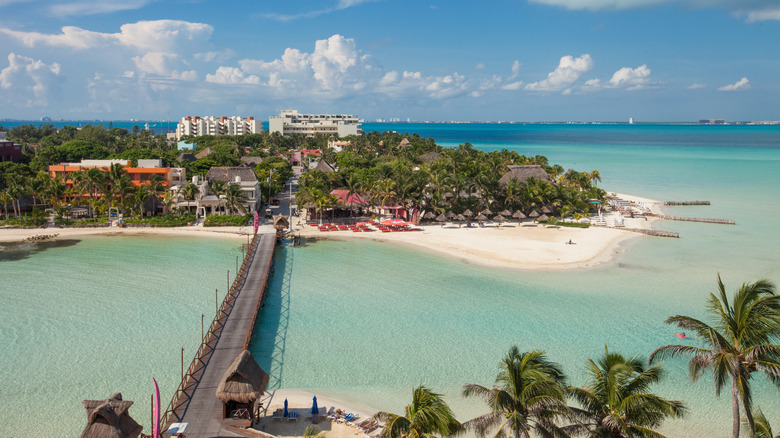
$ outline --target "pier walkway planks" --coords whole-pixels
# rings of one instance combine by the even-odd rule
[[[268,278],[276,240],[273,233],[261,234],[246,278],[220,331],[215,333],[212,348],[205,351],[201,358],[202,367],[193,373],[184,391],[187,396],[181,398],[170,421],[188,423],[186,434],[187,438],[237,437],[242,436],[223,426],[223,406],[221,401],[216,398],[216,389],[224,373],[232,362],[245,347],[250,335]]]

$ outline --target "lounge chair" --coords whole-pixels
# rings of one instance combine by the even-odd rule
[[[290,421],[298,421],[299,413],[297,412],[288,412],[287,420]]]
[[[283,415],[283,411],[282,409],[278,409],[274,411],[272,415],[272,419],[276,419],[281,420]]]

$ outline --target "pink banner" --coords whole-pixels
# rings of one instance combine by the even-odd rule
[[[154,389],[154,402],[153,415],[154,419],[153,430],[153,438],[159,438],[161,434],[160,433],[160,407],[160,394],[158,385],[155,379],[153,377]]]
[[[259,224],[259,215],[257,211],[255,211],[254,214],[254,233],[256,234],[258,230]]]

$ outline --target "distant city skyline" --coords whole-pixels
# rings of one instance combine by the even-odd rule
[[[287,108],[306,113],[354,114],[367,122],[393,118],[416,121],[614,121],[661,122],[724,119],[728,121],[780,120],[780,51],[780,4],[775,0],[502,0],[483,4],[462,1],[334,0],[262,4],[243,0],[231,2],[176,0],[168,1],[0,0],[0,113],[0,119],[38,120],[45,115],[55,120],[176,120],[191,114],[254,116],[263,120]]]

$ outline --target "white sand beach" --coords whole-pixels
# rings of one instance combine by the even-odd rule
[[[293,231],[306,238],[327,239],[368,239],[410,246],[470,263],[494,267],[533,270],[563,270],[592,268],[613,262],[628,251],[632,243],[645,235],[613,227],[592,227],[585,229],[543,225],[527,219],[520,222],[512,221],[499,226],[491,221],[482,228],[473,223],[470,228],[451,223],[422,225],[422,232],[367,232],[333,231],[323,232],[296,217],[293,221]],[[82,228],[0,229],[0,242],[22,241],[31,236],[57,234],[57,239],[93,235],[146,235],[201,236],[241,239],[246,239],[252,232],[252,227],[214,227],[191,226],[171,228]],[[638,204],[642,204],[655,213],[663,213],[661,204],[657,201],[624,194],[616,194],[621,198]],[[657,219],[649,218],[627,218],[622,220],[625,228],[650,228]],[[603,216],[604,222],[610,225],[617,221],[618,214],[613,211]],[[273,232],[272,226],[267,224],[260,227],[260,232]]]

